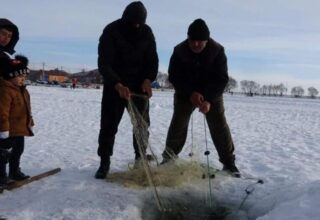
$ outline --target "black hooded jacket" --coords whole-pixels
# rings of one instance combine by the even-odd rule
[[[158,56],[156,50],[156,44],[154,36],[150,27],[144,23],[147,15],[144,6],[139,2],[133,2],[127,6],[123,14],[122,18],[115,21],[107,25],[99,39],[98,54],[98,66],[100,74],[103,76],[105,86],[113,86],[119,82],[126,86],[131,90],[135,91],[139,91],[142,83],[145,79],[149,79],[151,82],[155,80],[158,70]],[[139,28],[134,27],[134,24],[140,24]]]
[[[229,79],[227,65],[227,60],[223,46],[216,42],[210,38],[205,48],[201,53],[197,54],[191,51],[188,44],[188,40],[186,40],[176,46],[170,60],[169,69],[169,80],[173,85],[177,93],[189,96],[194,92],[199,92],[204,96],[205,100],[210,101],[215,97],[221,96]]]
[[[8,59],[10,59],[10,56],[7,54],[11,54],[11,55],[15,52],[14,48],[19,39],[19,32],[17,26],[7,19],[3,18],[0,18],[0,29],[3,28],[7,29],[11,31],[12,31],[12,38],[8,45],[4,46],[1,46],[0,44],[0,76],[2,76],[2,72],[3,64],[7,62]]]
[[[6,28],[10,29],[13,33],[12,34],[12,38],[10,42],[7,46],[3,47],[4,46],[0,46],[0,50],[1,54],[4,52],[6,52],[10,54],[13,54],[15,52],[14,48],[17,43],[19,39],[19,32],[17,26],[7,19],[3,18],[0,18],[0,28]]]

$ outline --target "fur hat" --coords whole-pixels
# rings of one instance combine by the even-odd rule
[[[191,23],[188,29],[188,35],[189,39],[194,40],[208,40],[210,36],[210,32],[208,26],[206,25],[205,21],[199,18],[199,19],[194,20],[193,23]]]
[[[14,60],[9,58],[7,59],[2,59],[0,63],[0,68],[1,74],[3,77],[6,80],[14,78],[18,76],[26,74],[30,72],[27,66],[28,65],[28,61],[27,57],[20,55],[16,55]]]
[[[122,18],[123,19],[130,22],[131,23],[145,24],[147,15],[147,11],[145,7],[142,2],[138,1],[137,1],[130,3],[125,9],[123,13]]]

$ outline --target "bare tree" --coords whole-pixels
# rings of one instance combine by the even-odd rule
[[[269,85],[267,86],[268,94],[269,96],[273,94],[273,87],[274,89],[273,85]]]
[[[304,89],[300,86],[295,86],[297,87],[293,87],[291,91],[291,94],[295,97],[301,97],[304,93]]]
[[[313,87],[309,87],[308,89],[309,95],[312,97],[310,98],[315,98],[319,93],[317,89]]]
[[[244,80],[240,82],[241,88],[245,94],[250,95],[248,96],[253,96],[253,94],[257,93],[259,90],[260,85],[257,83],[253,81]]]
[[[285,85],[281,83],[279,86],[280,97],[281,96],[283,96],[283,94],[286,94],[288,89],[286,88],[288,87],[283,86]]]
[[[272,96],[270,95],[278,96],[278,95],[282,96],[287,92],[287,88],[282,83],[278,85],[263,85],[260,89],[260,93],[263,95],[267,95]]]
[[[237,86],[237,81],[233,78],[229,76],[229,80],[226,86],[225,91],[229,92],[231,93],[233,89],[235,89]]]
[[[287,88],[283,85],[285,84],[280,83],[282,84],[276,85],[273,86],[274,95],[279,96],[277,95],[283,96],[283,95],[287,90]]]
[[[247,94],[248,92],[248,85],[247,87],[248,83],[248,80],[242,80],[241,82],[240,80],[241,91],[242,89],[243,93]]]
[[[263,85],[260,89],[260,94],[265,95],[266,95],[268,90],[268,86],[267,85]]]

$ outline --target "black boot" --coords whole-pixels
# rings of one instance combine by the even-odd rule
[[[105,179],[109,171],[110,163],[110,158],[109,156],[105,158],[101,158],[100,163],[100,165],[98,169],[95,174],[95,178],[98,179]]]
[[[178,155],[177,155],[171,150],[165,150],[162,154],[163,159],[160,164],[161,165],[167,164],[169,163],[173,163],[177,158],[178,160]]]
[[[9,161],[9,177],[10,179],[18,181],[30,178],[30,176],[23,173],[20,168],[20,157],[18,158],[12,156]]]
[[[10,179],[6,176],[2,177],[0,177],[0,186],[6,186],[9,182],[10,184]]]
[[[9,170],[9,177],[10,179],[18,181],[23,180],[30,178],[30,176],[23,173],[20,168],[13,170]]]
[[[230,162],[226,164],[224,164],[223,169],[223,170],[228,172],[233,176],[239,178],[241,177],[241,175],[239,171],[234,162],[235,161],[231,162]]]
[[[7,176],[6,169],[6,164],[0,161],[0,185],[5,185],[7,184],[9,180]]]

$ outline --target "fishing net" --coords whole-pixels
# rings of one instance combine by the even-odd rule
[[[157,159],[149,162],[145,154],[147,148],[151,151],[153,158],[156,158],[149,144],[148,140],[149,136],[148,125],[144,118],[144,112],[139,112],[131,100],[128,101],[128,112],[133,126],[133,130],[139,149],[141,155],[141,159],[129,165],[127,170],[108,174],[107,181],[118,183],[126,187],[138,189],[142,189],[148,187],[153,193],[153,197],[146,197],[145,206],[142,210],[142,219],[147,220],[152,219],[179,220],[195,220],[214,219],[218,220],[227,219],[237,220],[248,219],[239,210],[225,205],[215,200],[212,193],[211,186],[211,179],[215,177],[217,170],[209,166],[209,161],[205,164],[195,161],[180,159],[172,155],[171,160],[163,165],[159,165]],[[195,185],[201,186],[197,191],[191,190],[188,186]],[[209,181],[209,194],[207,187]],[[145,98],[142,95],[137,98]],[[146,108],[149,101],[146,101]],[[206,183],[205,185],[200,183]]]
[[[208,170],[206,166],[195,161],[188,161],[180,159],[176,160],[163,165],[158,166],[154,164],[151,164],[150,169],[152,173],[154,186],[174,187],[191,184],[206,178],[209,176],[212,178],[214,177],[215,169],[211,168],[208,176]],[[138,166],[137,168],[129,169],[125,171],[116,172],[108,174],[108,181],[112,182],[116,182],[121,184],[126,187],[133,188],[142,188],[150,186],[145,170],[143,166]]]
[[[127,187],[136,188],[150,187],[152,191],[158,210],[163,212],[172,206],[168,200],[161,197],[159,193],[159,187],[164,188],[172,188],[197,181],[208,177],[210,185],[209,205],[212,207],[213,199],[211,191],[211,178],[214,177],[214,169],[209,168],[209,163],[205,166],[193,161],[186,161],[179,159],[174,155],[172,155],[171,160],[160,166],[156,159],[153,164],[148,161],[146,154],[147,147],[151,151],[153,158],[156,158],[149,144],[149,126],[147,122],[146,123],[148,106],[149,102],[147,97],[139,95],[134,95],[134,99],[138,98],[145,103],[144,108],[139,110],[135,105],[132,99],[128,99],[128,108],[127,108],[133,127],[133,131],[139,150],[141,158],[134,163],[132,167],[130,164],[129,168],[134,168],[126,171],[113,173],[109,173],[107,180],[111,182],[117,182]],[[140,109],[143,106],[139,105]]]

